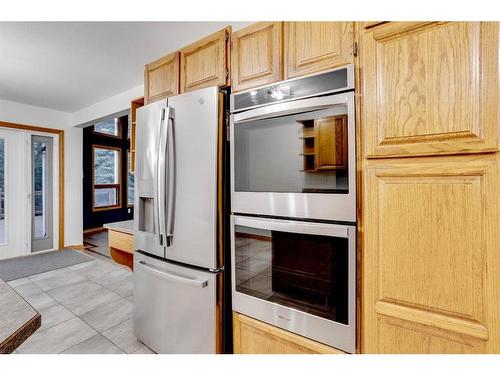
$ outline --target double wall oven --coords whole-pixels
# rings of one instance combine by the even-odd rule
[[[231,122],[230,126],[232,211],[231,229],[232,243],[232,286],[233,310],[348,352],[354,352],[356,344],[356,173],[354,87],[353,65],[349,65],[326,73],[281,82],[231,96]]]

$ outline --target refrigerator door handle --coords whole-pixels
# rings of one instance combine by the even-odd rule
[[[157,277],[167,280],[197,287],[203,288],[207,287],[208,283],[208,279],[189,278],[176,274],[171,273],[164,270],[160,270],[147,264],[145,261],[139,261],[138,263],[143,270],[148,273]]]
[[[166,140],[164,140],[164,120],[167,116],[165,112],[168,111],[168,106],[165,111],[163,108],[159,128],[159,134],[157,142],[157,152],[155,176],[154,193],[156,217],[156,222],[158,230],[159,242],[160,246],[165,246],[164,236],[165,237],[165,166],[166,148]]]
[[[166,246],[170,246],[173,242],[174,230],[175,195],[176,183],[176,166],[175,143],[175,137],[174,133],[175,125],[175,109],[169,106],[166,117],[167,119],[167,137],[166,141],[167,147],[167,160],[168,166],[167,170],[168,175],[166,197],[167,195],[166,243]]]

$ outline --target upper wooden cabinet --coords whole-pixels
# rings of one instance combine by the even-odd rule
[[[353,51],[354,42],[353,35],[354,22],[285,22],[284,29],[285,52],[284,57],[285,79],[296,77],[334,68],[338,66],[353,63],[354,60]]]
[[[494,151],[498,148],[498,116],[499,88],[498,53],[498,23],[462,22],[390,22],[367,29],[359,28],[359,46],[361,82],[361,117],[364,136],[365,157],[384,157]]]
[[[367,353],[500,353],[500,272],[500,253],[498,249],[498,235],[500,228],[498,199],[499,185],[499,166],[497,153],[474,155],[374,160],[367,160],[363,204],[363,218],[364,236],[362,260],[362,352]]]
[[[228,48],[231,28],[227,27],[180,50],[180,89],[181,93],[215,85],[224,86],[229,85],[229,71],[230,65],[229,52]]]
[[[283,79],[282,58],[282,34],[283,22],[260,22],[233,33],[232,38],[232,91],[234,92],[272,83]]]
[[[175,52],[146,65],[144,74],[145,92],[145,104],[159,100],[179,93],[179,52]]]

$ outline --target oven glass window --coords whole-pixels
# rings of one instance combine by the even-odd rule
[[[302,311],[344,324],[348,324],[348,240],[344,238],[293,233],[265,230],[235,225],[235,262],[236,290],[241,293]]]
[[[339,105],[328,109],[234,124],[234,166],[235,192],[280,192],[303,193],[349,193],[348,178],[348,126],[347,105]]]

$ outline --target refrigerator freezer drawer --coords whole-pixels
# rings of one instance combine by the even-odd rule
[[[147,256],[139,252],[134,253],[134,332],[137,338],[157,353],[177,353],[181,354],[216,353],[216,293],[217,274],[180,266]]]

